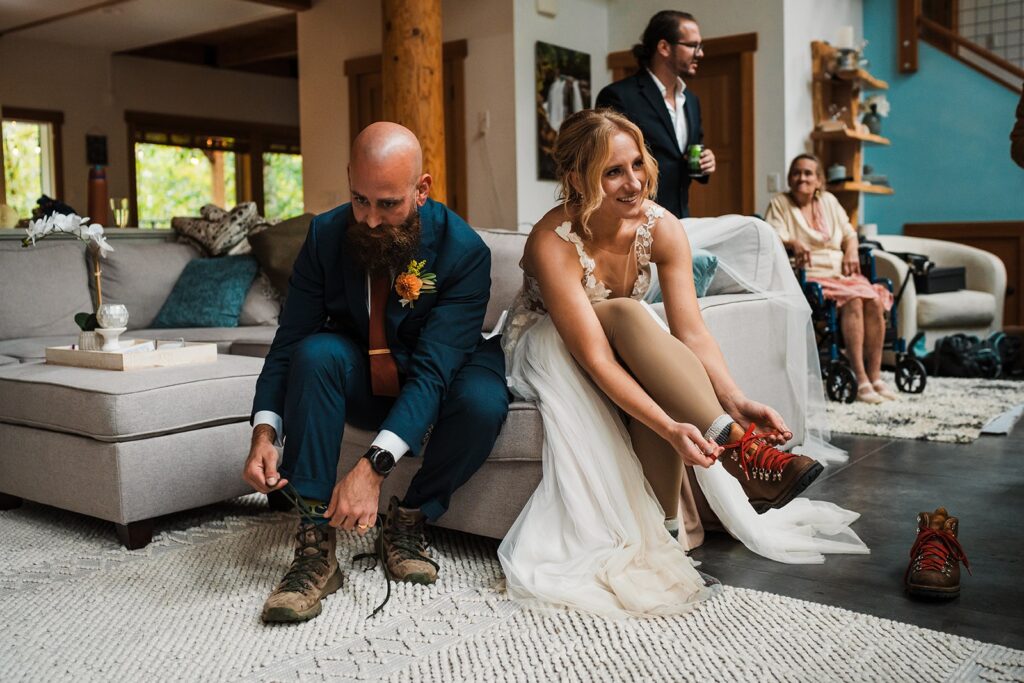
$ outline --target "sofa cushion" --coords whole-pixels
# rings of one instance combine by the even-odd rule
[[[125,304],[129,313],[129,328],[144,328],[150,326],[166,300],[187,264],[201,255],[197,248],[187,243],[117,240],[114,251],[101,260],[102,275],[101,282],[104,301]]]
[[[250,325],[277,325],[282,305],[281,296],[273,286],[266,274],[261,272],[253,282],[248,291],[239,316],[238,322],[239,326]]]
[[[274,287],[283,295],[287,295],[288,283],[294,263],[304,242],[314,215],[307,213],[283,221],[251,235],[249,239],[253,256],[258,262],[262,271],[266,273]]]
[[[214,425],[248,420],[256,381],[264,363],[259,359],[220,355],[216,363],[165,368],[153,368],[131,372],[106,371],[37,363],[0,367],[0,422],[26,425],[48,430],[83,435],[102,441],[121,441],[189,430]]]
[[[995,307],[995,298],[991,293],[971,290],[959,290],[959,291],[931,294],[917,294],[917,326],[922,329],[968,327],[980,327],[990,325],[994,319]]]
[[[0,243],[0,273],[3,279],[4,290],[0,300],[0,340],[53,335],[76,334],[79,328],[74,321],[75,313],[91,312],[94,308],[89,289],[89,274],[83,241],[54,238],[23,248],[19,240]]]
[[[256,260],[248,256],[229,256],[221,258],[196,259],[188,263],[153,323],[153,328],[194,327],[228,327],[237,326],[241,309],[258,270]]]
[[[491,251],[491,290],[482,330],[491,331],[499,319],[502,312],[510,307],[523,282],[523,274],[520,264],[528,235],[510,231],[494,230],[476,230],[478,234]]]

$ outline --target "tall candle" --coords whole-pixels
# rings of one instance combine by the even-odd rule
[[[854,49],[854,28],[851,26],[843,26],[838,28],[836,36],[836,41],[835,46],[840,49],[845,48]]]

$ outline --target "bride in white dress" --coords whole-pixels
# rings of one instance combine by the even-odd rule
[[[701,491],[725,528],[757,553],[785,562],[819,562],[823,552],[869,552],[848,526],[858,515],[829,504],[794,498],[822,469],[813,459],[775,450],[793,436],[776,410],[746,398],[729,375],[723,357],[703,323],[694,290],[689,244],[681,222],[651,201],[656,189],[656,164],[645,149],[640,131],[624,117],[609,111],[588,110],[572,115],[562,126],[555,152],[564,199],[535,226],[523,254],[524,286],[513,305],[503,337],[509,386],[518,397],[536,401],[544,424],[543,479],[498,550],[512,597],[613,615],[661,615],[682,613],[717,593],[719,586],[698,573],[668,528],[678,528],[674,506],[659,504],[633,449],[636,430],[650,430],[664,452],[644,455],[662,461],[666,479],[679,478],[682,464],[693,465]],[[651,286],[651,263],[658,267],[668,326],[642,300]]]

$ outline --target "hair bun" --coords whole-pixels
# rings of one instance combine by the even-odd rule
[[[649,51],[644,47],[642,43],[634,44],[631,51],[633,55],[638,61],[645,62],[649,59],[651,55]]]

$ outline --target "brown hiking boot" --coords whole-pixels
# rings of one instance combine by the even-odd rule
[[[932,513],[922,512],[918,515],[918,536],[910,552],[911,561],[905,575],[906,588],[909,594],[916,597],[947,599],[958,597],[960,589],[960,561],[970,571],[969,563],[958,539],[958,518],[949,516],[945,508],[940,507]]]
[[[397,497],[393,496],[390,501],[383,531],[379,536],[390,577],[396,580],[422,584],[431,584],[436,581],[439,565],[431,559],[425,535],[426,517],[417,509],[409,509],[401,507]]]
[[[725,445],[726,452],[721,456],[721,461],[727,472],[739,480],[750,503],[757,513],[761,514],[772,508],[782,508],[811,484],[823,470],[823,466],[812,458],[781,451],[772,446],[755,432],[755,426],[752,422],[740,440]]]
[[[261,615],[264,622],[300,622],[314,618],[322,612],[322,599],[342,587],[343,580],[336,557],[336,529],[325,524],[313,524],[302,522],[296,535],[296,547],[293,561],[285,576],[266,601]]]

